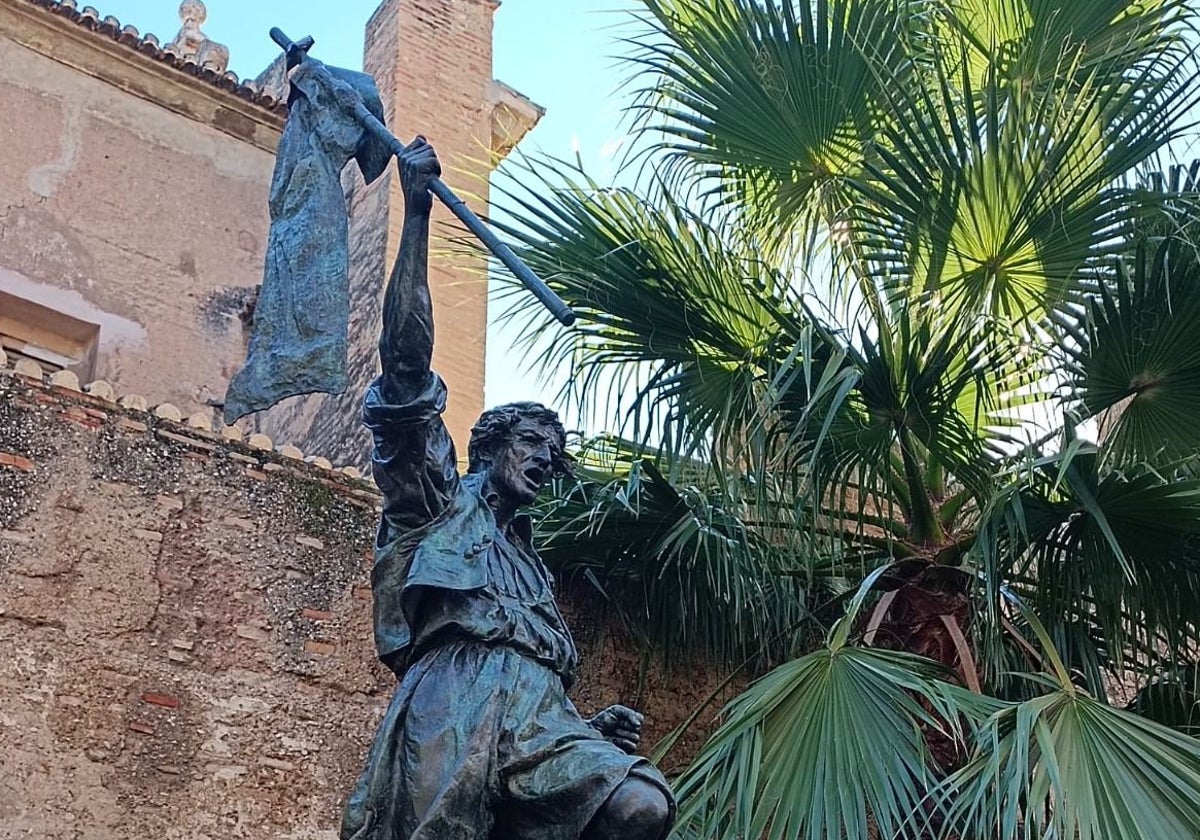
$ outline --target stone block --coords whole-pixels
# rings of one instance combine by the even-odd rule
[[[189,416],[187,423],[189,427],[208,432],[212,432],[212,421],[209,412],[199,411]]]
[[[261,642],[269,640],[271,636],[269,631],[257,626],[250,624],[239,624],[235,630],[237,636],[244,639]]]
[[[41,366],[34,360],[27,358],[20,358],[16,363],[14,369],[16,373],[39,382],[43,381],[44,372]]]
[[[49,381],[52,386],[58,387],[66,390],[78,392],[81,391],[80,383],[78,377],[73,371],[67,370],[59,370],[52,374]]]
[[[84,389],[89,395],[108,402],[116,402],[116,394],[111,384],[103,380],[96,380],[87,384]]]
[[[120,397],[117,403],[123,407],[138,411],[148,411],[148,403],[145,397],[137,394],[127,394]]]
[[[141,696],[141,701],[146,704],[172,709],[180,708],[181,702],[176,696],[155,692],[144,692]]]
[[[0,451],[0,467],[9,467],[17,469],[24,472],[32,472],[35,468],[34,462],[29,459],[14,453]]]
[[[222,518],[223,524],[249,532],[255,532],[258,528],[257,524],[252,520],[240,517],[232,516],[226,516]]]
[[[156,406],[154,410],[154,415],[160,418],[175,422],[182,422],[182,413],[179,408],[169,403],[163,403]]]
[[[250,436],[246,443],[251,448],[263,451],[271,451],[273,448],[273,443],[269,437],[263,434],[257,433]]]
[[[155,500],[158,505],[169,510],[176,511],[182,510],[184,506],[183,500],[176,497],[158,495]]]

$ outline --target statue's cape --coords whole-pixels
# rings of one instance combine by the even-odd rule
[[[400,535],[376,547],[372,578],[374,601],[374,632],[377,652],[381,660],[398,670],[402,670],[412,639],[411,625],[422,588],[467,591],[481,589],[487,585],[486,553],[497,527],[492,511],[479,494],[479,475],[468,475],[462,479],[450,505],[441,515],[424,527]]]
[[[385,171],[391,156],[386,146],[363,128],[346,104],[356,94],[381,121],[382,107],[372,78],[365,74],[324,66],[310,58],[293,70],[287,122],[277,150],[269,198],[270,223],[263,281],[255,307],[246,363],[229,384],[225,401],[225,422],[268,408],[287,397],[314,392],[341,393],[347,385],[346,358],[349,311],[349,267],[348,220],[341,180],[342,168],[354,157],[368,184]]]

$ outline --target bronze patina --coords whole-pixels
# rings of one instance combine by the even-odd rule
[[[567,696],[579,660],[575,644],[555,601],[552,578],[535,551],[530,518],[519,510],[535,500],[548,479],[571,471],[563,427],[554,411],[535,403],[510,404],[484,412],[471,433],[467,475],[458,475],[455,447],[442,420],[448,391],[431,366],[434,326],[428,279],[428,242],[433,194],[446,200],[469,228],[475,230],[442,182],[436,152],[422,137],[405,146],[384,130],[371,79],[304,60],[312,39],[293,44],[275,30],[291,67],[292,105],[272,188],[271,248],[245,370],[231,387],[226,416],[264,408],[286,395],[338,385],[345,337],[346,222],[337,174],[354,157],[369,178],[381,173],[380,148],[397,157],[406,210],[399,252],[386,289],[379,346],[382,371],[364,396],[363,419],[373,436],[372,467],[385,502],[373,553],[374,633],[378,656],[398,677],[398,685],[344,812],[342,840],[661,840],[671,828],[675,803],[664,777],[637,754],[643,717],[625,706],[613,706],[585,720]],[[530,287],[566,323],[574,318],[564,304]]]

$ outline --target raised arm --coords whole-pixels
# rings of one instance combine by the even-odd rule
[[[407,403],[423,389],[429,376],[434,334],[433,316],[428,283],[428,244],[432,198],[428,188],[429,179],[440,175],[440,165],[433,147],[419,136],[397,157],[405,206],[405,214],[398,256],[387,287],[383,307],[383,322],[379,345],[382,368],[382,395],[389,404]]]
[[[382,329],[379,344],[383,374],[369,387],[364,403],[363,420],[375,439],[371,465],[378,486],[384,497],[384,513],[379,536],[381,545],[400,532],[423,526],[442,512],[456,491],[458,479],[455,448],[441,418],[446,402],[445,383],[430,369],[434,328],[428,280],[428,243],[432,198],[426,185],[441,171],[434,149],[420,136],[397,158],[406,210],[399,251],[384,297]]]

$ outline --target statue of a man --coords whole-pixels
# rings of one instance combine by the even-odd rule
[[[427,275],[428,240],[432,199],[426,185],[441,171],[434,149],[419,136],[398,159],[406,210],[398,258],[386,291],[380,349],[382,372],[366,393],[363,419],[374,436],[373,471],[385,501],[376,543],[373,576],[375,637],[378,654],[401,680],[378,731],[365,769],[347,805],[341,833],[342,840],[661,840],[669,830],[675,806],[665,778],[646,759],[635,756],[643,718],[626,707],[614,706],[586,721],[565,694],[577,664],[576,646],[554,600],[550,576],[532,546],[530,520],[518,510],[534,501],[546,480],[570,470],[563,427],[554,411],[533,403],[512,404],[484,412],[471,434],[468,475],[459,477],[454,446],[440,417],[446,402],[446,385],[431,369],[433,322]]]

